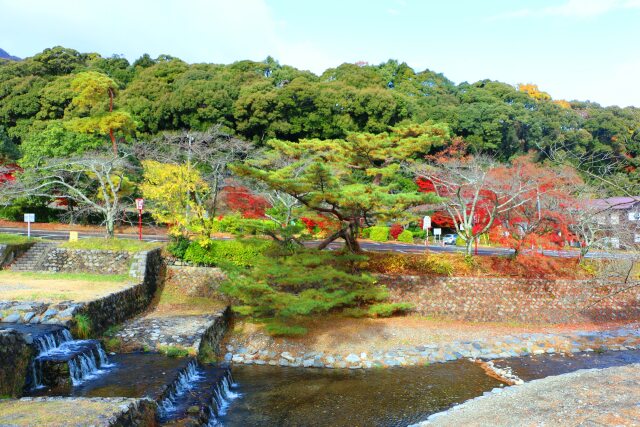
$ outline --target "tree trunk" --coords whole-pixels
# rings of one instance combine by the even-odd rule
[[[341,237],[343,231],[342,229],[338,231],[329,236],[324,240],[323,240],[317,248],[318,250],[322,250],[326,248],[327,246],[338,238]]]
[[[468,256],[472,256],[473,254],[473,247],[474,239],[472,236],[465,241],[466,248],[465,246],[465,254]]]
[[[108,214],[105,221],[106,225],[107,237],[111,239],[115,237],[115,231],[114,233],[115,224],[115,220],[113,216],[109,214]]]

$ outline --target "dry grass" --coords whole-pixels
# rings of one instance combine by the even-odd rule
[[[303,351],[321,351],[332,353],[366,352],[374,349],[384,351],[406,346],[445,343],[456,341],[471,341],[481,339],[488,339],[523,333],[561,333],[576,330],[591,330],[613,328],[621,325],[613,323],[606,325],[583,324],[569,325],[532,325],[509,322],[502,323],[468,322],[410,316],[381,319],[371,319],[365,318],[357,319],[347,318],[336,315],[302,321],[300,324],[309,330],[305,336],[293,338],[267,338],[263,325],[246,322],[237,322],[233,335],[241,341],[253,342],[272,341],[283,352],[285,347],[299,349]]]
[[[129,286],[128,276],[106,276],[82,274],[77,275],[69,274],[59,275],[53,274],[25,273],[2,271],[0,275],[0,300],[32,301],[53,303],[63,301],[84,302],[96,299]]]
[[[152,305],[152,309],[147,313],[146,317],[162,317],[181,316],[210,314],[218,311],[229,305],[215,298],[192,296],[188,295],[170,284],[166,284]]]

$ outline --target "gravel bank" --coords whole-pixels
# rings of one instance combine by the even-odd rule
[[[498,389],[493,392],[455,407],[448,411],[433,415],[426,421],[416,425],[420,427],[433,426],[543,426],[640,426],[640,363],[621,367],[584,370],[534,381],[505,389]]]

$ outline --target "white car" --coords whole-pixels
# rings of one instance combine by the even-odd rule
[[[455,245],[456,243],[457,238],[457,234],[447,234],[443,236],[442,240],[444,245]]]

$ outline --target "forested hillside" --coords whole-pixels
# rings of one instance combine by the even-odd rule
[[[83,54],[71,49],[55,47],[19,62],[0,60],[0,138],[2,154],[8,160],[39,155],[67,155],[86,147],[94,148],[109,141],[103,129],[116,129],[115,139],[145,139],[160,132],[185,129],[203,130],[220,123],[227,132],[259,144],[271,138],[294,140],[301,138],[341,138],[353,131],[379,133],[394,125],[431,121],[448,124],[452,134],[464,138],[470,150],[493,154],[502,161],[542,146],[554,145],[578,153],[609,153],[626,163],[620,171],[636,181],[640,150],[640,108],[603,107],[589,102],[554,100],[534,85],[513,86],[490,80],[456,85],[441,74],[428,70],[417,72],[405,64],[392,60],[380,65],[346,64],[327,70],[320,76],[278,63],[270,57],[263,62],[241,61],[231,64],[189,64],[177,58],[163,55],[155,59],[145,55],[131,64],[126,59],[118,57],[104,58],[94,53]],[[85,103],[72,101],[78,93],[72,88],[78,74],[87,71],[88,80],[97,87],[112,79],[117,89],[112,92],[114,105],[109,107],[109,99],[85,99]],[[110,109],[119,113],[116,123],[89,123],[80,119]]]

